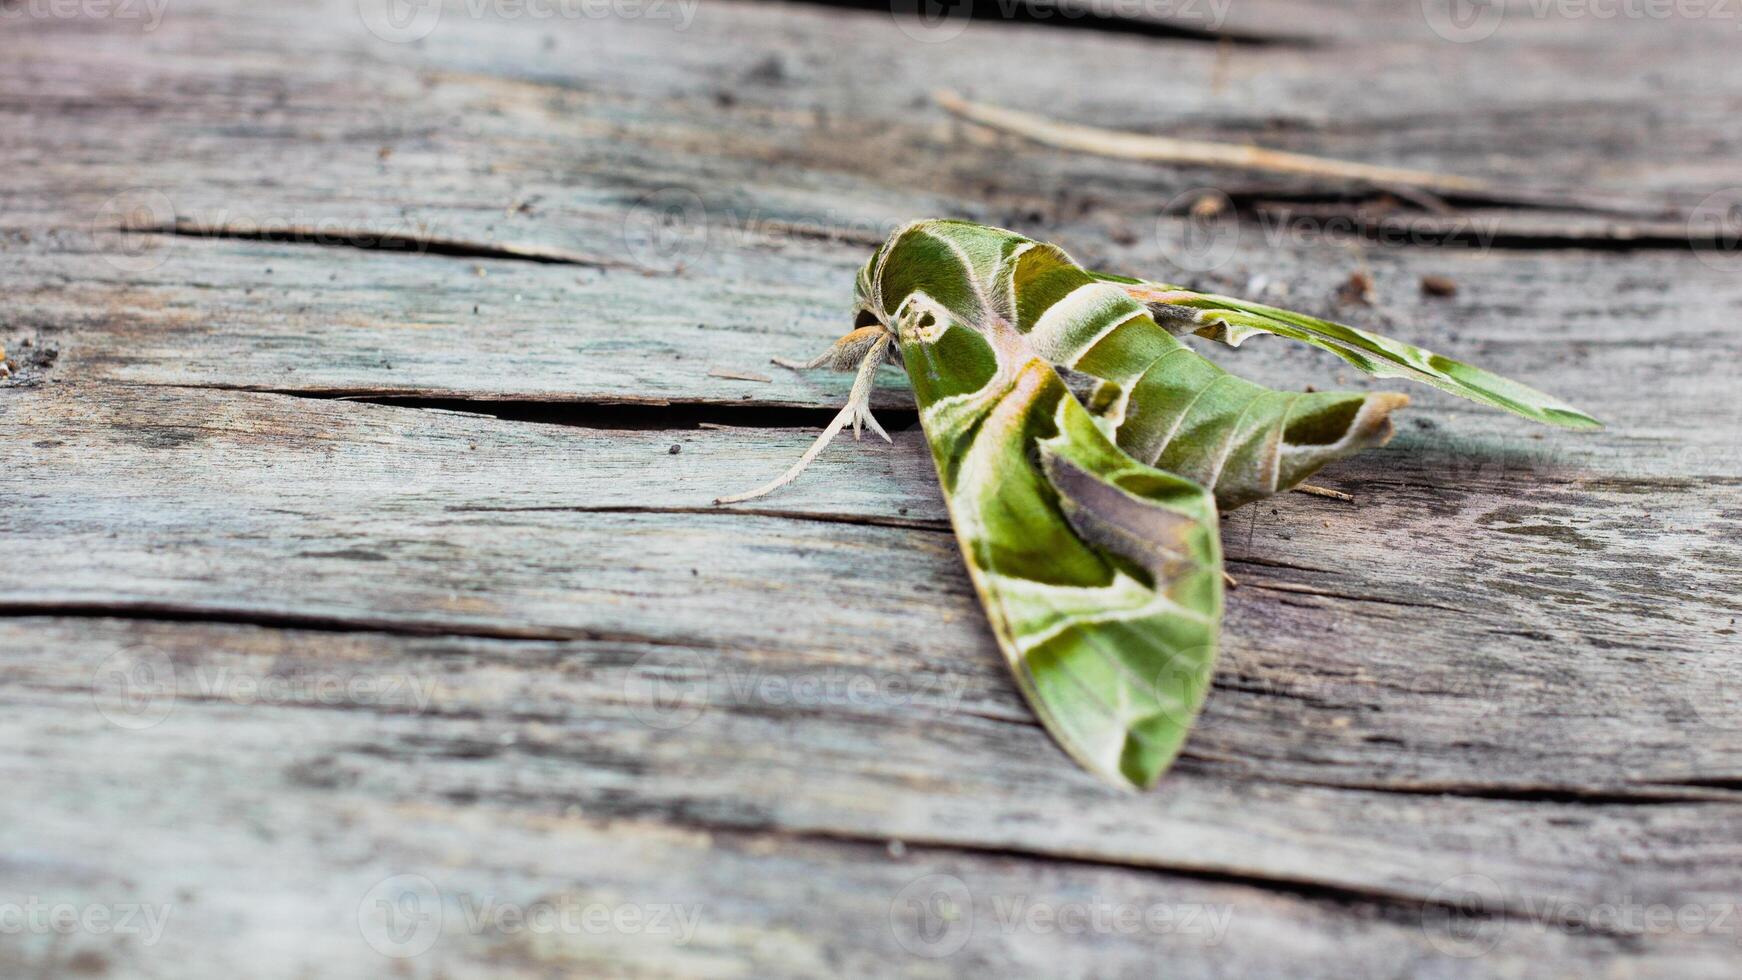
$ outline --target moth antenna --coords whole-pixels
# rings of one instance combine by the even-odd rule
[[[887,441],[893,442],[869,411],[869,399],[874,386],[876,372],[889,348],[891,341],[889,335],[883,335],[871,344],[858,366],[857,373],[846,404],[794,465],[779,477],[765,485],[744,493],[715,499],[714,504],[738,503],[764,496],[795,480],[826,447],[849,421],[853,422],[857,439],[862,422]],[[832,352],[822,355],[826,360]]]

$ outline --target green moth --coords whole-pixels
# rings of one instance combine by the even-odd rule
[[[1060,746],[1085,768],[1122,787],[1152,787],[1178,753],[1209,687],[1224,602],[1218,513],[1296,486],[1319,467],[1391,437],[1390,413],[1409,400],[1396,392],[1277,392],[1218,369],[1177,338],[1190,333],[1231,345],[1263,332],[1313,344],[1378,377],[1408,377],[1540,421],[1577,429],[1596,428],[1597,420],[1550,396],[1474,367],[1365,331],[1236,299],[1084,270],[1059,248],[1004,230],[953,220],[925,220],[897,230],[857,274],[855,328],[816,360],[784,365],[858,371],[848,403],[795,465],[773,483],[719,503],[759,497],[793,480],[848,423],[888,438],[867,409],[875,372],[886,360],[902,364],[909,378],[964,559],[1000,646],[1026,699]],[[1060,371],[1084,378],[1091,387],[1080,399]]]

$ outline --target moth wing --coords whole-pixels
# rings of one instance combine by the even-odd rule
[[[997,639],[1023,693],[1056,741],[1084,767],[1122,788],[1152,787],[1177,755],[1208,688],[1222,607],[1221,559],[1215,499],[1199,484],[1135,461],[1112,443],[1050,365],[1037,358],[1002,372],[984,338],[962,325],[948,324],[903,342],[903,354],[966,564]]]
[[[1429,384],[1454,394],[1538,421],[1573,429],[1600,429],[1601,423],[1586,413],[1553,396],[1485,370],[1406,343],[1346,325],[1243,300],[1151,282],[1095,273],[1096,278],[1122,286],[1132,297],[1149,306],[1157,321],[1176,333],[1192,333],[1235,347],[1253,334],[1270,334],[1300,341],[1332,353],[1373,376],[1407,378]]]
[[[1293,487],[1327,463],[1388,440],[1393,430],[1389,413],[1407,403],[1407,397],[1391,392],[1293,392],[1272,390],[1229,374],[1177,339],[1178,326],[1159,324],[1147,305],[1130,296],[1121,284],[1093,277],[1055,246],[1033,243],[1012,251],[1000,285],[1008,291],[1016,325],[1036,354],[1057,365],[1100,382],[1086,401],[1091,412],[1125,452],[1137,460],[1195,481],[1212,491],[1224,511]]]

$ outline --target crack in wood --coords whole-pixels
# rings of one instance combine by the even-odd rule
[[[1287,779],[1272,780],[1300,786],[1348,791],[1528,803],[1600,806],[1658,806],[1678,804],[1742,804],[1742,792],[1730,793],[1725,780],[1711,780],[1716,785],[1707,787],[1705,781],[1648,782],[1591,787],[1551,784],[1418,783],[1352,782]],[[1731,781],[1735,789],[1742,789],[1742,781]],[[1709,787],[1710,792],[1692,792]]]
[[[147,601],[112,600],[77,602],[0,600],[0,618],[37,617],[117,619],[151,622],[215,623],[335,633],[367,633],[419,637],[453,637],[555,642],[581,640],[690,648],[699,645],[689,641],[599,630],[413,621],[383,618],[333,616],[220,606],[188,605]],[[718,642],[707,645],[718,649]]]
[[[1320,588],[1301,584],[1276,582],[1242,577],[1240,586],[1255,588],[1261,590],[1293,593],[1360,602],[1369,602],[1413,608],[1428,608],[1464,615],[1469,611],[1444,605],[1376,595],[1363,595]]]
[[[971,860],[1005,860],[1048,868],[1064,866],[1188,879],[1212,884],[1235,885],[1346,911],[1358,911],[1394,922],[1419,926],[1425,913],[1439,910],[1459,916],[1460,921],[1493,920],[1543,923],[1542,913],[1508,903],[1492,905],[1447,901],[1403,891],[1286,874],[1270,874],[1242,868],[1171,861],[1124,860],[1091,852],[1041,848],[906,834],[899,838],[907,854],[951,855]],[[779,825],[759,818],[753,811],[740,822],[711,816],[712,811],[684,800],[641,801],[615,797],[606,804],[591,798],[567,801],[598,816],[653,822],[666,827],[704,831],[716,840],[739,841],[765,850],[771,841],[865,849],[886,856],[892,838],[849,830]],[[1609,940],[1631,941],[1635,936],[1599,924],[1570,919],[1564,925],[1579,925],[1583,932]],[[551,798],[520,793],[496,796],[532,804],[546,804]],[[461,798],[450,801],[468,805],[477,801]]]
[[[504,420],[614,431],[676,431],[718,428],[778,429],[821,429],[838,410],[782,401],[703,400],[632,399],[620,396],[567,400],[547,397],[505,398],[498,397],[470,398],[408,390],[357,387],[294,389],[260,386],[213,384],[142,384],[137,387],[246,392],[328,401],[344,401],[495,418]],[[917,409],[878,408],[876,415],[890,433],[918,427]]]
[[[181,219],[172,225],[118,226],[118,230],[137,234],[269,242],[422,255],[568,265],[607,270],[627,270],[650,276],[662,274],[625,260],[602,257],[545,245],[493,242],[437,236],[346,228],[321,228],[292,225],[261,227],[216,224],[209,226]]]
[[[1177,41],[1255,47],[1315,48],[1321,45],[1310,38],[1285,35],[1264,35],[1151,17],[1133,17],[1116,12],[1102,13],[1094,10],[1092,4],[1070,0],[1036,7],[1022,0],[956,0],[942,11],[921,22],[930,27],[948,20],[994,22],[1102,32]],[[878,13],[884,16],[922,16],[911,7],[891,6],[890,0],[785,0],[790,3]]]

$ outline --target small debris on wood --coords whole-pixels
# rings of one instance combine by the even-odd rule
[[[1191,216],[1201,218],[1210,218],[1217,217],[1224,213],[1229,207],[1229,201],[1226,196],[1218,193],[1210,193],[1197,198],[1192,204],[1189,210]]]
[[[1374,284],[1371,276],[1365,270],[1358,270],[1350,274],[1349,278],[1337,289],[1337,298],[1343,303],[1358,303],[1371,306],[1374,301]]]
[[[744,77],[749,81],[767,84],[778,84],[784,82],[788,76],[787,67],[778,54],[771,54],[750,69]]]
[[[677,444],[672,444],[668,450],[668,454],[673,455],[678,455],[681,451],[681,445]]]
[[[1424,275],[1420,282],[1422,293],[1428,296],[1443,298],[1454,296],[1458,290],[1457,283],[1449,277],[1438,275]]]
[[[1352,502],[1355,498],[1351,494],[1319,486],[1306,484],[1301,484],[1293,488],[1295,491],[1328,498]]]
[[[712,368],[707,372],[709,376],[724,379],[763,383],[772,383],[772,377],[753,372],[716,368]]]

